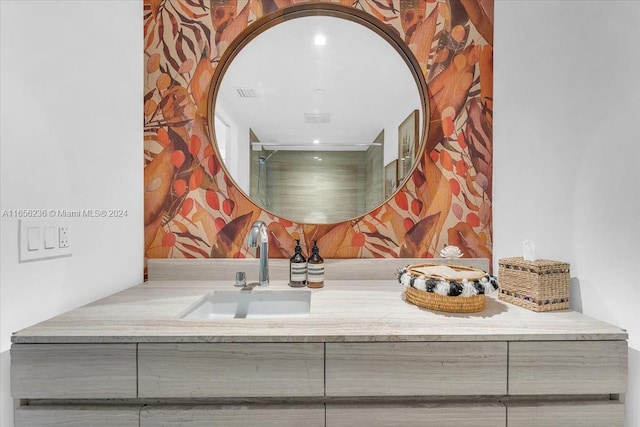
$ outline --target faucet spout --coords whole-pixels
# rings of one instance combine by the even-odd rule
[[[247,242],[249,247],[258,247],[259,243],[260,258],[259,271],[259,286],[269,286],[268,246],[268,231],[266,225],[263,221],[255,221],[253,224],[249,232]]]

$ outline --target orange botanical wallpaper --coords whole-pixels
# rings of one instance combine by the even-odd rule
[[[252,257],[246,245],[247,231],[255,220],[266,221],[270,234],[270,257],[291,257],[298,237],[308,253],[313,239],[317,239],[324,258],[433,257],[446,244],[458,245],[466,257],[492,257],[492,216],[493,0],[341,0],[341,4],[365,11],[398,32],[417,58],[429,87],[430,124],[424,153],[411,177],[389,202],[362,217],[336,224],[301,224],[271,215],[246,198],[226,175],[208,136],[207,99],[214,71],[222,52],[248,25],[268,13],[302,2],[298,0],[144,0],[144,59],[145,63],[144,128],[145,173],[144,184],[145,256],[151,258]]]

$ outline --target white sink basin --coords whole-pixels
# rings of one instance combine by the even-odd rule
[[[310,310],[311,291],[307,290],[273,291],[215,291],[206,295],[182,314],[180,318],[189,320],[210,319],[244,319],[279,318],[293,318],[308,317]]]

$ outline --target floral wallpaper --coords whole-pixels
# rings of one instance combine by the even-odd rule
[[[250,24],[266,14],[302,2],[294,0],[144,0],[144,156],[145,162],[144,185],[145,257],[166,258],[253,257],[246,245],[246,235],[253,221],[264,220],[270,233],[270,257],[291,257],[297,238],[310,253],[311,241],[317,239],[324,258],[433,257],[445,244],[458,245],[466,257],[492,257],[492,216],[493,0],[342,0],[337,3],[367,12],[398,33],[416,56],[429,87],[430,123],[424,154],[409,180],[387,203],[362,217],[335,224],[299,224],[271,214],[251,203],[225,174],[208,135],[207,103],[214,70],[224,49]]]

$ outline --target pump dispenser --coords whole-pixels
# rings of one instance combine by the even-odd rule
[[[314,240],[314,245],[312,249],[312,255],[309,257],[308,262],[307,275],[308,273],[307,282],[307,286],[311,288],[320,288],[324,286],[324,262],[323,258],[319,254],[319,249],[317,245],[317,240]]]
[[[290,258],[290,277],[289,286],[294,287],[305,287],[307,280],[307,262],[306,258],[302,254],[302,249],[300,245],[300,240],[296,239],[295,253],[293,257]]]

